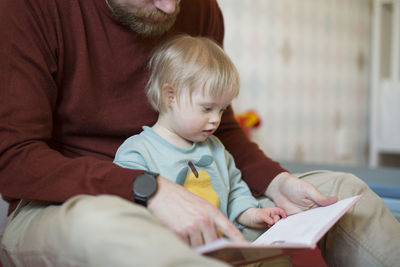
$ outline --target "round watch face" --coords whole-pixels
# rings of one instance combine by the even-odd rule
[[[154,194],[157,188],[157,182],[154,176],[144,173],[136,178],[134,181],[134,192],[136,196],[144,198],[148,198]]]

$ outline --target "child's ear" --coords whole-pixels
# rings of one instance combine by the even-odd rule
[[[176,91],[175,89],[172,85],[168,84],[164,84],[162,88],[162,96],[166,103],[168,107],[170,107],[172,103],[176,100]]]

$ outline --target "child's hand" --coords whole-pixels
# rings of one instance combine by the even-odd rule
[[[276,207],[267,207],[263,208],[250,208],[240,214],[237,220],[239,223],[249,227],[257,228],[261,228],[270,227],[282,218],[287,218],[286,214],[283,209]]]

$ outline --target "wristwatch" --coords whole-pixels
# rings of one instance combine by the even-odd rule
[[[157,191],[158,185],[156,178],[160,175],[159,174],[154,172],[147,171],[135,178],[133,182],[133,195],[136,203],[142,205],[146,207],[148,199]]]

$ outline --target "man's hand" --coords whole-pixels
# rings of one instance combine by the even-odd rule
[[[174,232],[185,242],[191,246],[194,247],[213,241],[220,237],[217,231],[221,232],[228,238],[233,241],[237,241],[242,242],[246,241],[240,231],[214,206],[202,198],[190,192],[180,185],[174,183],[161,176],[158,176],[158,191],[148,202],[148,208],[154,215],[160,219],[163,224]]]
[[[283,209],[286,213],[288,215],[294,214],[305,210],[321,206],[326,206],[334,203],[337,201],[337,197],[330,196],[326,196],[319,192],[313,185],[294,176],[286,172],[283,172],[276,176],[272,181],[266,190],[265,195],[274,201],[275,205]]]

